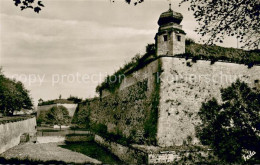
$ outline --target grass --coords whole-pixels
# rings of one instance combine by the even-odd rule
[[[67,163],[62,161],[58,161],[54,160],[50,161],[45,161],[35,160],[25,159],[23,160],[15,158],[10,159],[6,159],[2,157],[0,157],[0,164],[13,164],[13,165],[17,164],[21,165],[19,164],[27,164],[25,165],[29,164],[32,165],[47,164],[55,164],[64,165],[69,164]],[[70,164],[76,164],[74,163],[69,163]]]
[[[61,145],[60,147],[71,150],[72,151],[78,152],[100,161],[104,164],[122,164],[124,163],[117,158],[117,157],[112,154],[107,150],[96,143],[94,142],[80,142],[76,143],[69,143],[65,145]]]

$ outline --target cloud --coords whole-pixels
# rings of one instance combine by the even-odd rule
[[[21,49],[24,55],[28,54],[43,52],[37,55],[46,56],[51,53],[57,54],[59,51],[66,52],[70,52],[74,54],[77,53],[74,51],[89,51],[93,53],[97,50],[103,49],[110,48],[116,43],[118,45],[131,44],[131,41],[136,40],[143,38],[149,38],[156,32],[153,30],[146,30],[123,27],[105,27],[97,23],[85,21],[68,21],[66,20],[30,18],[18,16],[10,16],[5,14],[1,14],[2,26],[1,31],[3,32],[1,37],[3,41],[4,53],[14,47],[17,49]],[[17,56],[14,52],[12,56]]]
[[[86,88],[89,94],[93,96],[95,92],[95,87],[98,83],[92,83],[85,85],[88,87],[81,87],[85,84],[75,84],[74,88],[71,84],[64,84],[55,88],[51,87],[51,76],[54,74],[72,74],[78,72],[83,74],[106,73],[111,73],[128,59],[134,56],[139,50],[143,49],[148,41],[153,41],[153,37],[155,33],[154,29],[139,29],[131,27],[124,27],[100,24],[92,21],[67,20],[43,18],[33,18],[15,15],[10,15],[1,13],[1,63],[7,76],[11,77],[15,74],[23,74],[27,75],[34,74],[45,75],[45,84],[41,87],[25,84],[28,89],[32,91],[32,96],[38,99],[41,91],[42,95],[52,97],[56,92],[68,94],[70,90],[67,90],[68,87],[76,90],[75,95],[83,95],[82,90]],[[54,91],[50,94],[43,94],[50,90]],[[86,96],[88,95],[86,91]]]

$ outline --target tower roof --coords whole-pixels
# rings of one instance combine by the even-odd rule
[[[160,17],[158,21],[159,26],[161,26],[169,23],[173,23],[180,24],[183,19],[183,15],[181,13],[175,12],[170,8],[168,11],[164,12],[160,15]]]

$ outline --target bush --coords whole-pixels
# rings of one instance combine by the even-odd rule
[[[186,38],[185,43],[186,45],[190,45],[196,42],[194,40],[190,38]]]
[[[237,81],[227,88],[221,90],[221,94],[222,102],[220,105],[215,98],[214,98],[207,102],[203,103],[201,108],[198,114],[202,122],[201,124],[196,127],[196,135],[204,145],[209,145],[213,149],[215,154],[218,158],[224,162],[229,163],[244,163],[243,155],[247,155],[247,151],[251,151],[256,153],[252,159],[259,160],[260,158],[260,136],[259,138],[260,131],[259,127],[260,123],[260,118],[259,114],[260,110],[260,93],[251,89],[246,83]]]

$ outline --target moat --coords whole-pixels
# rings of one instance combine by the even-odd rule
[[[29,143],[21,144],[11,149],[0,156],[0,162],[5,164],[6,163],[23,163],[27,164],[48,163],[59,163],[63,164],[72,163],[82,164],[86,163],[101,164],[122,164],[123,162],[109,152],[103,147],[96,143],[92,140],[88,141],[66,142],[65,141],[66,136],[87,136],[90,132],[86,130],[82,130],[62,129],[56,129],[49,127],[37,127],[37,143]],[[52,156],[48,155],[53,152]]]

